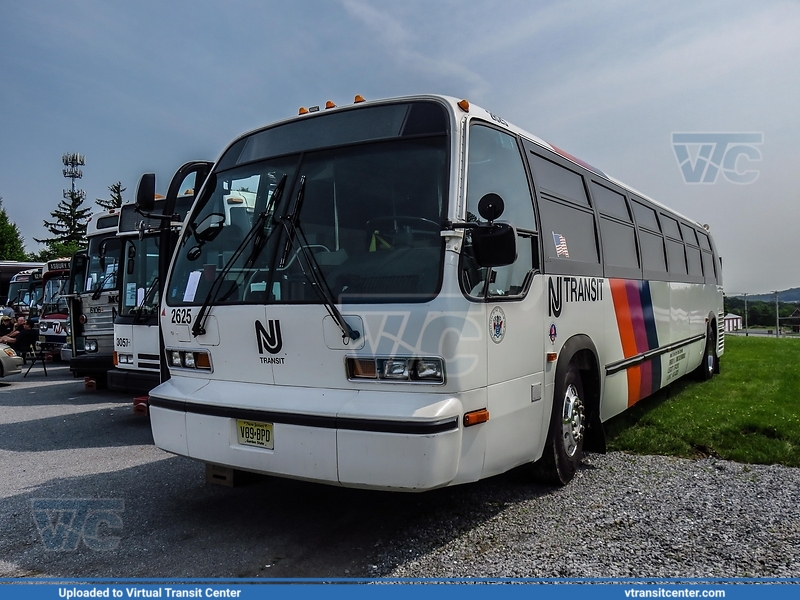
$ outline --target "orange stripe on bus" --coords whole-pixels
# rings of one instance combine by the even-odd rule
[[[623,353],[624,358],[628,358],[637,354],[637,349],[635,336],[627,297],[626,282],[623,280],[617,280],[611,279],[610,284]]]
[[[637,348],[631,313],[628,301],[626,281],[619,279],[610,279],[610,284],[616,317],[624,358],[628,358],[637,354]],[[626,371],[628,386],[628,407],[640,400],[641,384],[641,373],[639,367],[630,367]]]

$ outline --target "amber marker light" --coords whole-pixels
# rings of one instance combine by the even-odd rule
[[[114,351],[112,356],[113,364],[115,367],[118,366],[119,362],[118,361],[118,355],[117,351]]]
[[[304,107],[300,107],[298,113],[298,115],[303,115],[308,113],[310,111]]]
[[[475,425],[489,421],[489,411],[486,409],[480,409],[478,410],[469,412],[464,414],[463,421],[464,426],[467,427]]]
[[[198,352],[195,357],[195,362],[196,368],[210,370],[211,368],[210,358],[209,354],[202,352]]]
[[[465,112],[469,112],[470,105],[468,101],[465,99],[463,99],[456,104]]]
[[[357,94],[354,99],[354,103],[358,103],[365,102],[365,101],[364,97],[359,94]]]
[[[549,352],[546,354],[546,358],[547,362],[556,362],[558,356],[557,353],[553,352]]]
[[[337,106],[332,101],[328,100],[325,105],[325,108],[328,109],[334,108]]]

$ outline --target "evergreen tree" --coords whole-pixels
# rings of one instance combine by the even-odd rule
[[[0,260],[23,261],[29,259],[24,248],[24,241],[16,224],[11,222],[5,210],[2,205],[2,197],[0,197]]]
[[[85,246],[77,242],[69,242],[65,243],[59,242],[53,242],[37,253],[30,255],[29,260],[39,262],[46,262],[50,260],[61,258],[68,258],[73,256],[76,252]]]
[[[33,238],[38,242],[50,246],[56,243],[68,244],[73,243],[79,247],[86,243],[87,220],[92,208],[80,208],[85,198],[85,191],[73,190],[64,190],[64,198],[59,204],[56,210],[50,213],[56,220],[52,222],[43,221],[45,227],[54,237],[43,239]]]
[[[110,199],[96,199],[96,203],[101,207],[106,210],[113,208],[120,208],[123,203],[122,193],[128,189],[121,186],[121,181],[118,182],[108,187],[110,194]]]

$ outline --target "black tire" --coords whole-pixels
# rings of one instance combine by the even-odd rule
[[[694,378],[699,381],[706,381],[711,380],[715,372],[718,372],[718,363],[716,337],[714,334],[713,323],[709,323],[707,330],[706,342],[702,361],[693,374]]]
[[[570,363],[563,377],[556,382],[549,428],[542,458],[533,465],[533,473],[538,480],[560,486],[566,485],[575,475],[582,459],[586,418],[583,388],[579,370],[574,364]]]

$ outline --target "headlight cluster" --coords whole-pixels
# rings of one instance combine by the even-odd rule
[[[16,352],[11,348],[9,347],[7,347],[3,349],[6,354],[10,357],[12,357],[16,356]]]
[[[98,351],[98,344],[97,340],[86,339],[85,344],[85,351],[88,352],[93,353]]]
[[[130,365],[134,364],[134,358],[132,354],[116,353],[116,364],[126,364]]]
[[[437,357],[409,358],[397,357],[375,358],[347,357],[346,364],[348,378],[352,380],[378,380],[398,382],[445,383],[443,360]]]
[[[166,349],[167,360],[170,367],[176,368],[197,369],[211,371],[210,355],[206,351],[201,351]]]

